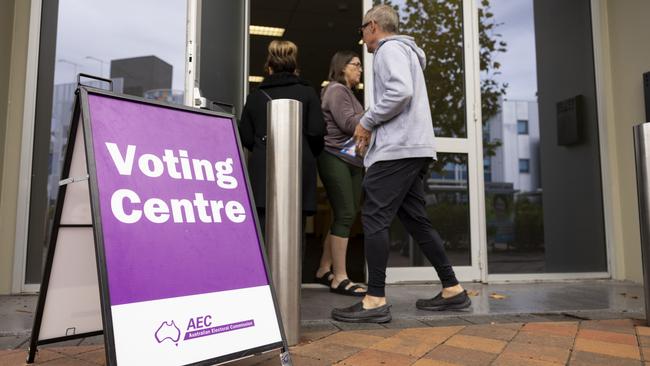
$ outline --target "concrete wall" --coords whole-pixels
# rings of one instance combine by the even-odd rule
[[[5,207],[4,203],[8,198],[3,190],[5,186],[3,177],[4,173],[3,169],[4,165],[7,125],[8,98],[13,26],[14,1],[4,1],[0,3],[0,207]],[[0,294],[7,293],[10,285],[12,265],[11,260],[13,257],[13,248],[10,241],[5,238],[3,226],[2,230],[0,230]],[[5,216],[0,213],[0,217]]]
[[[642,282],[642,275],[635,167],[632,126],[645,121],[642,80],[642,73],[650,71],[650,45],[647,38],[650,33],[650,2],[646,0],[611,0],[599,2],[603,12],[601,28],[606,39],[602,40],[603,60],[603,77],[607,86],[605,103],[607,108],[607,133],[606,140],[608,144],[609,174],[611,181],[612,210],[614,214],[612,232],[616,269],[614,277]]]
[[[14,0],[0,3],[0,120],[5,121],[7,115],[8,95],[11,55],[13,19],[14,5]],[[0,123],[0,146],[4,146],[3,144],[6,134],[6,123]],[[4,151],[0,148],[0,172],[2,172],[3,164]],[[2,183],[0,180],[0,193],[1,191]]]
[[[5,127],[4,131],[0,136],[0,146],[2,163],[0,173],[0,294],[6,294],[11,291],[15,238],[16,214],[21,141],[22,137],[22,128],[25,76],[27,56],[28,30],[31,1],[27,0],[13,1],[2,1],[0,8],[0,73],[0,103],[0,117],[1,125]]]

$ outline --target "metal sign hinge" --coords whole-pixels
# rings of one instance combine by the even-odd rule
[[[89,175],[84,175],[86,176],[78,177],[70,177],[59,181],[59,186],[63,186],[69,184],[78,182],[85,181],[89,179]]]

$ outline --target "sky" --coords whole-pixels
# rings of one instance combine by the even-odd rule
[[[507,44],[507,52],[500,54],[496,60],[502,64],[501,73],[495,77],[498,81],[508,83],[506,98],[512,100],[518,99],[529,100],[537,100],[536,96],[537,88],[536,61],[533,7],[532,0],[491,0],[491,6],[495,21],[503,24],[496,28],[495,33],[499,33]]]
[[[184,87],[186,20],[186,0],[60,0],[56,53],[55,84],[74,82],[77,71],[97,75],[103,71],[103,77],[109,77],[110,60],[124,58],[154,55],[173,66],[173,77],[172,88],[181,91]],[[103,61],[92,60],[86,57],[92,57]]]
[[[182,90],[184,86],[184,64],[186,25],[186,0],[60,0],[56,55],[55,84],[74,82],[77,71],[109,77],[110,59],[155,55],[173,66],[173,89]],[[490,0],[496,21],[503,24],[496,30],[508,44],[506,53],[500,54],[497,60],[502,64],[501,74],[496,76],[498,80],[509,84],[506,97],[512,99],[535,100],[537,86],[536,79],[535,47],[532,0]]]

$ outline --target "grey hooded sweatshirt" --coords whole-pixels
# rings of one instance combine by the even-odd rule
[[[363,116],[360,121],[361,125],[372,132],[370,143],[364,161],[365,168],[379,161],[394,160],[406,158],[427,157],[436,158],[435,139],[427,91],[423,72],[426,62],[423,50],[416,45],[412,37],[397,35],[381,39],[373,59],[373,88],[374,104]]]

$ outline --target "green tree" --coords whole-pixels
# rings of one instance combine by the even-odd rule
[[[411,35],[426,54],[427,62],[425,73],[434,127],[437,136],[448,137],[466,137],[465,113],[466,109],[465,86],[463,19],[462,0],[385,0],[374,2],[387,4],[395,8],[400,16],[400,34]],[[500,111],[499,98],[506,93],[507,84],[498,82],[495,78],[501,66],[496,60],[498,54],[506,51],[506,43],[500,39],[501,35],[495,32],[499,25],[494,19],[494,15],[490,10],[490,0],[481,0],[479,11],[479,56],[482,75],[480,85],[481,95],[482,121],[484,125]],[[435,165],[436,170],[441,170],[447,162],[461,163],[455,154],[441,154],[439,161]],[[490,141],[484,140],[484,156],[492,156],[501,144],[498,140]]]

